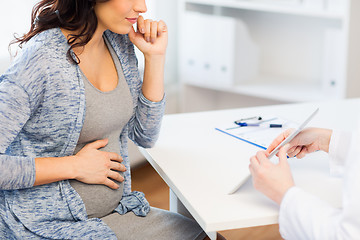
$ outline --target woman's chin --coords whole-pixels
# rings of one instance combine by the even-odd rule
[[[115,33],[120,34],[127,34],[132,30],[130,29],[134,26],[132,25],[128,25],[130,26],[125,26],[113,27],[109,28],[109,30]]]

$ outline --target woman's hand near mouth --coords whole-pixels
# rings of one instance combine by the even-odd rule
[[[130,39],[139,50],[143,53],[145,57],[152,55],[165,55],[166,51],[167,43],[168,40],[167,27],[164,21],[160,20],[161,21],[154,21],[150,19],[144,19],[141,15],[137,19],[137,32],[133,29],[130,30],[129,35]],[[127,18],[128,22],[135,18]]]

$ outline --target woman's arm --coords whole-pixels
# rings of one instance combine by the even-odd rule
[[[165,57],[167,45],[168,38],[167,27],[163,21],[156,22],[158,21],[145,20],[141,15],[138,19],[138,30],[136,33],[134,29],[130,30],[129,37],[130,39],[139,50],[144,54],[145,62],[144,76],[142,88],[142,93],[149,101],[154,102],[159,102],[163,99],[164,95],[164,73]]]
[[[0,190],[8,190],[28,188],[36,186],[69,179],[75,179],[82,182],[90,184],[102,184],[116,190],[119,186],[113,180],[120,182],[124,182],[124,178],[116,171],[126,172],[125,166],[121,164],[122,160],[121,156],[115,153],[101,151],[97,149],[104,147],[108,142],[107,138],[88,144],[74,156],[63,157],[35,158],[12,156],[2,155],[0,158]]]
[[[119,154],[97,150],[106,146],[108,142],[107,138],[102,140],[99,140],[92,143],[88,144],[74,156],[50,158],[36,158],[35,161],[36,176],[34,186],[46,184],[67,179],[75,179],[88,184],[102,184],[116,190],[119,186],[113,181],[111,179],[117,180],[119,182],[123,182],[124,178],[116,171],[127,171],[124,165],[120,164],[123,160]]]
[[[133,44],[137,46],[144,55],[145,59],[144,80],[143,78],[142,90],[139,96],[137,108],[129,130],[129,138],[134,141],[137,145],[144,147],[152,147],[157,139],[159,133],[161,122],[164,112],[165,107],[164,90],[164,72],[165,56],[168,36],[167,35],[167,29],[165,23],[161,21],[157,22],[145,20],[140,16],[138,20],[138,31],[136,32],[132,29],[129,34],[129,37]]]
[[[31,113],[31,106],[28,94],[22,87],[11,81],[4,76],[0,77],[0,143],[0,190],[8,190],[29,188],[35,185],[40,185],[67,179],[76,179],[80,181],[92,184],[103,184],[115,189],[119,187],[108,178],[123,181],[123,176],[112,170],[125,171],[125,167],[119,163],[123,160],[118,154],[99,151],[98,149],[106,145],[108,140],[101,140],[88,144],[74,156],[57,158],[36,158],[17,156],[11,156],[7,154],[7,150],[30,117]]]
[[[18,85],[16,79],[15,81],[6,75],[2,75],[0,78],[0,189],[5,190],[18,189],[31,187],[35,180],[35,168],[34,159],[30,157],[16,156],[11,156],[7,154],[8,148],[15,139],[31,115],[31,106],[28,94],[22,87]]]

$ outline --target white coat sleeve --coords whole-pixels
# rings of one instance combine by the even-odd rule
[[[350,132],[346,132],[334,130],[332,134],[329,149],[329,159],[330,171],[331,175],[336,176],[342,176],[344,172],[345,165],[348,158],[348,154],[350,149],[351,143],[352,134]]]
[[[283,238],[293,240],[297,239],[332,240],[345,240],[357,239],[360,235],[360,190],[360,147],[359,134],[352,134],[350,148],[344,145],[345,149],[341,149],[339,144],[337,150],[333,149],[333,157],[347,149],[347,151],[341,161],[337,158],[338,162],[334,166],[339,169],[342,167],[344,171],[343,202],[343,207],[339,209],[333,207],[324,201],[296,187],[292,187],[285,195],[281,203],[279,217],[280,232]],[[346,139],[341,138],[347,135],[336,134],[332,140],[345,141]]]

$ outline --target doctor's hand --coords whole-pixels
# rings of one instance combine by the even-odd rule
[[[120,164],[123,160],[121,156],[116,153],[102,151],[98,149],[105,147],[108,143],[108,139],[103,139],[92,142],[86,145],[75,155],[76,159],[74,162],[76,171],[76,175],[75,179],[82,182],[90,184],[102,184],[114,189],[120,188],[113,180],[120,182],[124,182],[124,178],[116,171],[120,171],[122,172],[126,171],[125,165]]]
[[[289,144],[290,146],[287,153],[290,158],[295,156],[300,159],[306,156],[306,154],[314,152],[320,150],[327,152],[329,151],[329,146],[332,130],[319,128],[306,128],[297,135]],[[274,149],[286,138],[292,133],[293,129],[288,129],[282,133],[271,143],[266,152],[270,154],[270,152]]]
[[[253,180],[253,184],[256,189],[277,203],[280,204],[285,194],[294,184],[293,178],[291,172],[290,167],[287,160],[287,153],[291,145],[287,144],[279,150],[279,163],[277,164],[272,163],[268,158],[269,154],[265,151],[259,151],[255,156],[251,157],[250,162],[249,168],[252,175]]]
[[[129,33],[129,37],[132,43],[144,54],[145,58],[151,56],[165,56],[168,40],[168,36],[167,27],[164,21],[160,20],[161,21],[155,21],[148,19],[145,20],[142,16],[139,16],[137,23],[137,32],[132,27]]]

